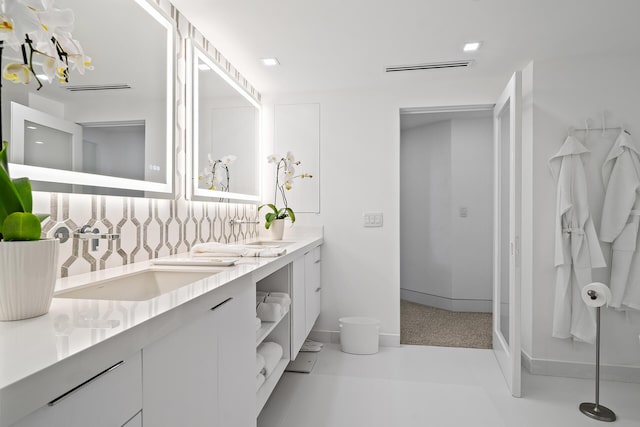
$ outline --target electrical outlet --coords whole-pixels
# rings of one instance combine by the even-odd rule
[[[363,215],[363,227],[383,227],[383,212],[364,212]]]

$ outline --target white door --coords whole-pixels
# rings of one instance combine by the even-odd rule
[[[513,75],[496,104],[494,110],[494,133],[495,169],[494,192],[494,280],[493,307],[493,350],[513,397],[519,397],[521,393],[521,373],[520,322],[521,311],[520,294],[520,229],[521,137],[521,77],[519,71]]]

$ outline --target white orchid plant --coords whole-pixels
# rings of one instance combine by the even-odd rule
[[[276,165],[274,200],[274,204],[264,204],[259,207],[259,210],[266,206],[272,211],[265,214],[265,228],[269,229],[273,222],[278,219],[284,219],[289,218],[293,224],[296,220],[295,213],[288,205],[286,195],[286,191],[293,189],[294,180],[298,179],[312,178],[312,174],[304,173],[296,175],[295,167],[300,165],[301,161],[296,161],[293,153],[289,151],[285,156],[280,156],[273,154],[267,157],[268,163]],[[278,209],[277,204],[278,193],[281,196],[284,207]]]
[[[68,83],[70,68],[82,74],[88,69],[92,69],[91,58],[85,54],[79,42],[72,37],[74,18],[73,10],[56,8],[56,0],[0,0],[0,59],[5,46],[12,48],[21,60],[10,62],[3,67],[3,78],[16,83],[29,84],[32,78],[37,82],[38,90],[43,86],[41,81]]]
[[[85,55],[78,41],[71,36],[75,14],[69,9],[56,8],[55,0],[0,0],[0,69],[4,78],[14,83],[29,84],[33,76],[38,85],[37,90],[41,89],[43,79],[68,83],[70,66],[82,74],[88,69],[92,69],[90,57]],[[41,223],[48,215],[32,214],[32,189],[28,178],[10,178],[7,152],[8,142],[3,140],[0,119],[0,238],[6,241],[13,240],[39,240],[41,233]],[[12,60],[2,68],[2,58],[5,46],[12,48],[17,54],[17,60]],[[2,110],[0,102],[0,118]],[[2,86],[0,78],[0,91]]]
[[[207,189],[226,192],[230,191],[230,176],[229,167],[238,157],[234,155],[226,155],[217,160],[213,160],[211,154],[208,154],[208,162],[203,171],[203,175],[199,175],[199,180],[204,181]]]

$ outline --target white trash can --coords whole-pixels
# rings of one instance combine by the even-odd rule
[[[341,350],[346,353],[357,354],[373,354],[378,352],[379,344],[379,337],[380,321],[374,318],[360,317],[344,317],[339,319],[340,335]]]

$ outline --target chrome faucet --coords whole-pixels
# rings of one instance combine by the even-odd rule
[[[120,238],[120,234],[100,234],[99,229],[95,228],[92,230],[90,225],[84,225],[80,230],[75,232],[73,235],[74,238],[85,240],[91,240],[91,251],[96,251],[99,243],[99,239],[110,240],[116,240]]]
[[[255,221],[236,219],[238,218],[233,218],[228,222],[231,226],[231,232],[233,235],[234,231],[234,227],[235,225],[248,224],[258,224],[261,222],[259,221]]]

